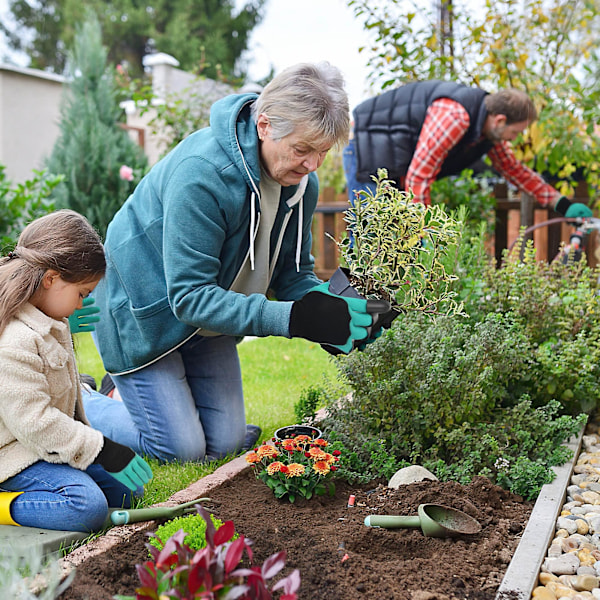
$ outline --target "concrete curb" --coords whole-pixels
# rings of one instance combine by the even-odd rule
[[[573,457],[571,461],[553,469],[556,473],[556,478],[550,483],[543,486],[537,499],[520,542],[514,554],[503,579],[497,591],[496,600],[529,600],[533,591],[537,584],[541,566],[556,529],[556,522],[566,498],[566,489],[569,484],[573,469],[578,459],[585,429],[585,424],[578,435],[573,437],[565,445],[573,451]]]

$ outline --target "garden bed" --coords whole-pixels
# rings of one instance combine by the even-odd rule
[[[402,486],[396,491],[377,484],[355,487],[338,481],[335,497],[322,497],[294,504],[274,498],[273,493],[246,468],[205,495],[212,497],[206,505],[220,520],[232,520],[238,532],[254,541],[255,563],[260,564],[275,551],[287,550],[286,571],[298,568],[301,578],[299,599],[324,600],[364,597],[395,600],[493,600],[530,515],[533,505],[480,477],[468,485],[428,481]],[[146,532],[138,526],[128,538],[98,554],[91,555],[77,565],[74,582],[60,598],[64,600],[106,600],[116,594],[133,594],[138,581],[134,566],[147,559]],[[389,530],[367,527],[362,523],[369,514],[416,514],[418,505],[429,502],[447,505],[463,511],[477,519],[482,524],[482,532],[476,535],[448,539],[426,538],[419,529]],[[356,496],[353,508],[347,506],[350,493]]]

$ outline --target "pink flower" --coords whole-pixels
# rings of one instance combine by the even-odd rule
[[[120,168],[119,175],[122,180],[128,181],[132,181],[133,179],[133,169],[130,167],[126,165],[122,165]]]

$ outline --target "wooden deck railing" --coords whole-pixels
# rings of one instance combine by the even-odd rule
[[[326,233],[339,240],[346,227],[344,212],[349,206],[348,198],[346,192],[337,194],[333,188],[324,188],[321,193],[313,221],[313,254],[315,258],[315,272],[322,280],[327,280],[339,265],[339,254],[336,246]],[[552,210],[535,208],[533,197],[522,194],[519,199],[508,199],[506,185],[497,185],[494,191],[496,198],[496,228],[489,242],[499,265],[504,250],[517,238],[521,227],[527,227],[560,216]],[[537,252],[538,260],[550,260],[555,257],[562,242],[567,242],[574,228],[564,222],[536,229],[532,235]],[[591,235],[586,248],[589,265],[595,267],[599,261],[596,255],[600,250],[596,235]],[[579,185],[575,191],[573,201],[588,203],[589,197],[585,185]]]

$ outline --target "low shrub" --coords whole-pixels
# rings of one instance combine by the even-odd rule
[[[203,517],[197,514],[191,514],[174,518],[159,526],[155,532],[155,536],[151,538],[150,544],[160,550],[162,550],[166,541],[178,531],[183,530],[186,534],[184,539],[184,543],[191,548],[197,550],[203,548],[206,544],[206,522]],[[223,523],[211,513],[210,517],[213,523],[216,528],[220,527]]]

